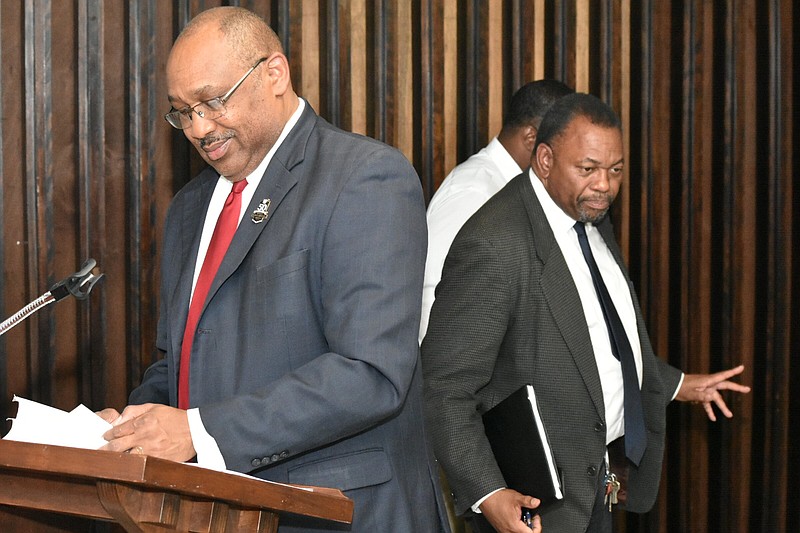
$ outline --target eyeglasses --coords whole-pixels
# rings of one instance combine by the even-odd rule
[[[192,125],[192,113],[196,113],[198,116],[207,120],[214,120],[226,114],[226,109],[225,105],[230,98],[234,93],[247,78],[267,57],[262,57],[238,80],[234,86],[223,95],[212,99],[200,102],[191,107],[187,107],[177,110],[173,108],[163,116],[169,124],[175,128],[182,130],[188,128]]]

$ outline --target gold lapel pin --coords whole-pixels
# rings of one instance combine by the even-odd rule
[[[268,198],[265,199],[263,199],[256,209],[252,214],[251,218],[252,222],[258,224],[264,221],[268,216],[268,210],[272,201]]]

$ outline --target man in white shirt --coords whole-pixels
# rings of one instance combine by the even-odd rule
[[[481,206],[512,179],[529,166],[539,124],[550,106],[559,98],[574,91],[561,82],[553,80],[539,80],[525,84],[512,95],[509,111],[499,134],[485,147],[452,170],[439,187],[428,206],[427,219],[429,238],[423,293],[422,313],[419,338],[421,342],[426,332],[429,312],[435,297],[435,288],[439,281],[446,255],[455,236],[464,223]]]
[[[527,383],[532,385],[563,483],[564,498],[542,509],[533,524],[534,531],[608,533],[612,527],[606,490],[613,485],[610,473],[625,474],[626,510],[646,513],[654,504],[660,479],[666,427],[666,407],[673,399],[701,403],[712,421],[715,404],[727,418],[732,416],[719,391],[747,392],[751,389],[727,380],[744,371],[742,366],[711,375],[685,374],[656,357],[648,339],[643,317],[606,214],[618,192],[624,168],[620,120],[608,106],[593,96],[577,93],[558,99],[541,123],[530,171],[520,174],[476,212],[456,237],[445,265],[422,348],[427,420],[436,454],[452,488],[457,513],[469,513],[474,531],[530,532],[520,519],[523,509],[537,509],[539,500],[508,488],[485,435],[481,415]],[[620,465],[608,465],[607,452],[623,446]]]

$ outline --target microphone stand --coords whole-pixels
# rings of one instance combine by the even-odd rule
[[[24,307],[0,324],[0,336],[45,306],[62,299],[70,294],[79,300],[86,299],[94,286],[104,275],[100,273],[95,273],[96,261],[90,257],[84,263],[79,271],[53,285],[47,292]]]

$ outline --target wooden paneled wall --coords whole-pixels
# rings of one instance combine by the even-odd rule
[[[791,0],[273,0],[234,1],[263,15],[280,35],[290,60],[295,87],[329,122],[395,144],[415,164],[428,199],[450,169],[486,144],[498,132],[511,92],[529,80],[550,76],[605,99],[621,114],[625,128],[627,181],[612,215],[648,320],[652,341],[660,356],[690,372],[705,372],[746,363],[744,381],[755,386],[751,396],[730,399],[737,418],[709,423],[698,406],[670,406],[668,446],[661,498],[651,514],[623,519],[622,531],[668,531],[771,532],[792,530],[800,520],[800,453],[790,438],[800,419],[800,371],[793,355],[800,351],[798,288],[800,265],[800,191],[795,178],[798,149],[798,5]],[[59,301],[0,338],[0,417],[9,416],[14,393],[68,409],[81,401],[94,408],[122,406],[144,367],[153,360],[160,232],[169,199],[203,164],[180,134],[165,123],[164,65],[173,37],[195,13],[222,3],[209,0],[3,0],[0,4],[1,147],[0,152],[0,308],[5,319],[77,268],[86,257],[95,257],[107,277],[86,302]]]

